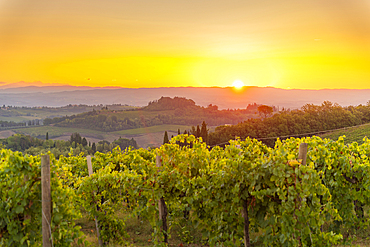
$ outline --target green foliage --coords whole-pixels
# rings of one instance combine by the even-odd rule
[[[41,246],[42,237],[41,234],[41,215],[40,156],[24,156],[18,152],[13,153],[9,150],[1,150],[0,157],[1,161],[0,168],[0,246]],[[51,176],[52,198],[52,214],[51,229],[54,246],[70,246],[72,242],[83,243],[83,235],[79,227],[75,226],[74,220],[81,216],[79,209],[76,204],[77,198],[74,190],[62,184],[59,175],[63,173],[63,169],[55,159],[51,156]]]
[[[251,242],[271,246],[333,246],[343,240],[342,229],[363,229],[369,226],[370,219],[363,206],[370,203],[370,167],[369,160],[370,140],[364,139],[362,146],[355,143],[345,146],[343,138],[333,141],[316,137],[298,139],[292,138],[282,141],[278,140],[273,149],[254,139],[233,140],[224,148],[216,147],[209,149],[205,143],[193,136],[179,135],[159,148],[154,150],[116,148],[106,153],[97,152],[92,159],[94,175],[88,176],[86,161],[82,154],[75,157],[71,151],[68,157],[63,156],[57,161],[52,157],[53,224],[52,233],[55,245],[65,246],[76,238],[82,239],[78,228],[73,225],[73,220],[80,216],[79,209],[84,208],[92,220],[96,216],[104,243],[127,243],[127,233],[125,229],[125,219],[117,219],[115,214],[118,210],[127,214],[149,220],[153,230],[153,244],[162,247],[163,234],[158,214],[158,202],[162,197],[167,204],[169,232],[174,225],[180,226],[182,238],[188,242],[193,242],[189,232],[198,231],[209,246],[239,246],[243,244],[244,228],[243,206],[247,209],[250,233],[259,232],[251,235]],[[40,165],[39,156],[24,156],[4,149],[1,153],[0,174],[0,235],[5,246],[40,245],[40,184],[38,180]],[[298,158],[298,149],[301,142],[308,143],[307,165],[303,166]],[[160,165],[156,163],[156,156],[160,156]]]
[[[85,137],[82,138],[79,133],[73,133],[70,138],[70,141],[56,140],[42,140],[34,137],[28,136],[21,134],[16,134],[3,140],[4,145],[5,147],[14,151],[20,151],[26,154],[35,155],[41,154],[45,154],[49,152],[53,154],[58,159],[61,155],[68,156],[71,148],[73,148],[74,155],[78,155],[82,153],[86,155],[93,154],[97,151],[102,152],[108,152],[112,151],[115,147],[119,146],[123,150],[129,147],[138,148],[138,144],[136,142],[133,138],[129,139],[121,138],[110,143],[107,141],[100,141],[97,147],[95,143],[91,147],[87,145],[87,141]]]
[[[24,151],[32,147],[41,146],[42,146],[43,142],[43,140],[29,136],[24,135],[20,134],[16,134],[12,136],[7,138],[2,141],[5,147],[14,151]]]
[[[0,129],[4,129],[18,127],[25,127],[25,123],[17,123],[13,121],[0,121]],[[0,115],[3,116],[4,116],[1,109],[0,110]]]
[[[326,138],[334,140],[338,140],[339,137],[343,136],[347,137],[344,140],[345,144],[349,144],[355,142],[359,143],[357,144],[362,144],[365,136],[369,136],[370,130],[370,124],[364,124],[364,125],[352,127],[340,130],[330,132],[320,135],[321,138]]]
[[[172,110],[180,108],[193,107],[195,106],[195,102],[193,100],[180,97],[174,97],[173,99],[169,97],[161,97],[159,100],[155,101],[149,102],[147,106],[142,109],[151,111],[166,110]]]
[[[127,148],[131,147],[137,149],[135,148],[139,148],[138,144],[137,143],[133,138],[129,139],[124,138],[120,138],[118,139],[114,141],[113,140],[113,144],[116,148],[116,146],[119,146],[121,150],[125,150]]]
[[[124,243],[124,238],[128,236],[124,228],[124,221],[115,218],[115,211],[122,208],[124,196],[122,196],[122,187],[120,183],[121,177],[118,173],[118,171],[112,171],[113,165],[109,165],[99,170],[91,176],[83,177],[78,183],[78,193],[80,193],[82,205],[86,211],[90,213],[91,217],[96,216],[99,224],[101,237],[103,242],[107,243],[114,239],[115,242]]]
[[[271,115],[272,115],[273,111],[273,108],[269,106],[265,105],[260,105],[262,106],[258,106],[257,111],[258,109],[259,114],[265,118]]]
[[[271,117],[259,119],[249,119],[243,122],[233,126],[220,126],[216,128],[214,132],[209,134],[209,144],[214,145],[226,142],[233,139],[237,136],[243,138],[249,137],[258,139],[263,138],[272,138],[263,140],[266,145],[273,147],[276,139],[272,137],[306,134],[310,136],[308,133],[324,131],[357,125],[370,122],[370,105],[353,107],[342,107],[336,104],[326,101],[319,106],[310,104],[305,105],[299,110],[284,110],[276,113]]]
[[[207,125],[204,120],[202,123],[200,134],[200,137],[202,137],[202,139],[204,142],[208,142],[208,132]]]
[[[70,138],[70,142],[72,143],[75,142],[77,144],[81,144],[82,142],[82,138],[80,134],[78,133],[73,133]]]

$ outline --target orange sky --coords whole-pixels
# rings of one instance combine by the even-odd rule
[[[160,87],[193,86],[198,87],[218,86],[222,87],[229,86],[236,80],[242,80],[245,85],[266,87],[313,89],[330,88],[370,88],[370,0],[364,0],[218,0],[67,0],[0,0],[0,83],[29,82],[57,83],[83,86]]]

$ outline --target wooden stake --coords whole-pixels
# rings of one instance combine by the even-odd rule
[[[243,204],[242,212],[242,216],[244,219],[244,246],[247,247],[251,247],[250,241],[249,230],[249,224],[248,207],[248,197],[246,200],[242,200]],[[241,149],[241,146],[242,145],[238,144],[235,146],[239,149]],[[242,153],[242,151],[240,151],[238,155],[240,156]]]
[[[298,159],[301,159],[302,161],[302,163],[300,163],[304,166],[306,165],[307,155],[308,144],[306,143],[301,143],[299,147],[299,150]],[[297,237],[297,238],[299,242],[299,246],[302,246],[302,244],[300,236]],[[302,199],[298,194],[298,200],[301,201]]]
[[[93,173],[92,165],[91,160],[91,156],[89,155],[85,158],[87,159],[87,163],[89,176],[91,176]]]
[[[301,159],[302,161],[302,165],[306,165],[307,154],[308,144],[306,143],[301,143],[299,147],[299,150],[298,159]]]
[[[95,221],[97,236],[99,244],[99,246],[103,246],[103,245],[100,235],[99,226],[97,216],[95,216]],[[89,175],[90,177],[93,173],[93,172],[91,160],[91,156],[89,155],[85,158],[87,159],[87,163]]]
[[[51,199],[50,176],[50,159],[49,155],[43,155],[41,158],[41,175],[42,203],[42,229],[43,243],[43,247],[51,247],[52,245],[51,232]]]
[[[161,167],[161,156],[157,155],[156,158],[156,167]]]
[[[164,198],[162,197],[158,202],[159,214],[159,218],[162,222],[162,224],[161,229],[164,235],[164,243],[168,243],[168,232],[167,219],[167,215],[168,213],[166,204]],[[161,158],[158,154],[156,157],[156,165],[157,167],[161,167]]]
[[[249,232],[249,224],[248,207],[248,200],[243,200],[243,204],[242,215],[244,219],[244,246],[247,247],[251,247]]]

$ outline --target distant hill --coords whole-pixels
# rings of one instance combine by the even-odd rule
[[[53,125],[59,127],[78,128],[82,128],[108,132],[146,127],[162,125],[201,125],[204,120],[208,125],[215,126],[229,124],[236,124],[244,121],[250,118],[256,117],[256,109],[257,105],[250,105],[248,109],[234,110],[218,110],[218,107],[211,104],[206,107],[202,107],[195,104],[194,100],[178,97],[171,98],[169,97],[162,97],[158,100],[150,101],[146,107],[136,109],[119,111],[110,109],[104,106],[101,110],[94,110],[76,115],[53,118],[48,118],[44,120],[44,125]]]
[[[329,101],[337,103],[343,106],[365,104],[370,100],[370,89],[358,90],[343,89],[305,90],[291,89],[291,90],[268,87],[245,87],[241,90],[237,91],[233,88],[220,88],[216,87],[208,88],[184,87],[178,88],[100,88],[84,87],[62,86],[57,87],[51,86],[46,86],[24,87],[20,86],[15,88],[0,88],[0,105],[31,106],[64,106],[70,104],[86,104],[90,105],[109,104],[125,104],[133,106],[146,106],[149,101],[154,101],[162,97],[184,97],[192,100],[198,105],[207,107],[210,104],[216,105],[221,109],[230,109],[245,108],[249,104],[255,103],[260,104],[273,105],[282,108],[289,108],[294,109],[299,108],[308,103],[313,104],[320,104],[324,101]]]
[[[185,109],[189,107],[195,107],[196,105],[194,101],[190,99],[176,97],[172,98],[168,97],[162,97],[158,100],[149,102],[147,106],[142,108],[142,110],[153,111],[173,110],[178,109]]]
[[[0,105],[0,121],[16,122],[17,123],[22,122],[26,122],[38,119],[39,120],[46,118],[52,118],[57,117],[68,116],[85,112],[92,111],[93,109],[100,110],[104,105],[80,105],[68,105],[61,107],[11,107]],[[121,110],[134,109],[135,107],[124,105],[117,104],[113,105],[108,105],[109,109],[114,110]],[[0,125],[0,129],[5,126]]]
[[[9,84],[2,82],[0,82],[0,92],[5,93],[30,93],[45,92],[56,92],[85,90],[89,90],[98,89],[102,87],[77,86],[65,85],[52,83],[32,82],[33,83],[26,82],[20,81],[22,82],[13,83],[9,83]],[[110,88],[111,89],[116,89],[120,87],[105,87],[106,89]]]

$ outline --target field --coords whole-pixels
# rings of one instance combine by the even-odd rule
[[[34,108],[19,107],[4,109],[0,109],[0,121],[7,121],[20,122],[37,119],[53,118],[55,117],[68,116],[85,112],[92,111],[93,109],[100,110],[103,106],[97,106],[75,105],[71,105],[67,106],[54,108],[50,107],[32,107]],[[111,105],[107,107],[112,110],[124,110],[133,109],[137,107],[122,105]]]
[[[47,131],[50,139],[63,140],[69,140],[71,134],[76,132],[81,134],[82,137],[86,137],[87,140],[91,142],[98,142],[102,140],[106,140],[110,142],[121,137],[130,139],[133,138],[135,139],[140,147],[146,148],[152,146],[160,146],[163,142],[164,131],[168,131],[169,137],[177,135],[179,128],[182,134],[185,130],[189,130],[192,126],[180,125],[159,125],[145,128],[141,128],[117,131],[113,132],[105,132],[87,129],[47,126],[32,127],[28,128],[14,129],[13,132],[29,135],[40,138],[45,138]],[[10,131],[8,131],[3,134],[10,133],[14,133]],[[8,136],[4,136],[1,138],[5,138]],[[0,131],[0,135],[1,133],[4,131]]]
[[[12,116],[10,117],[0,116],[0,121],[17,122],[22,122],[31,120],[40,119],[41,119],[40,117],[36,116]]]
[[[362,145],[364,137],[370,137],[370,124],[365,124],[360,126],[354,127],[350,127],[346,129],[329,132],[325,134],[320,135],[321,138],[326,138],[334,140],[338,140],[339,137],[344,135],[345,139],[344,140],[346,144],[354,142],[358,142],[357,143]]]

